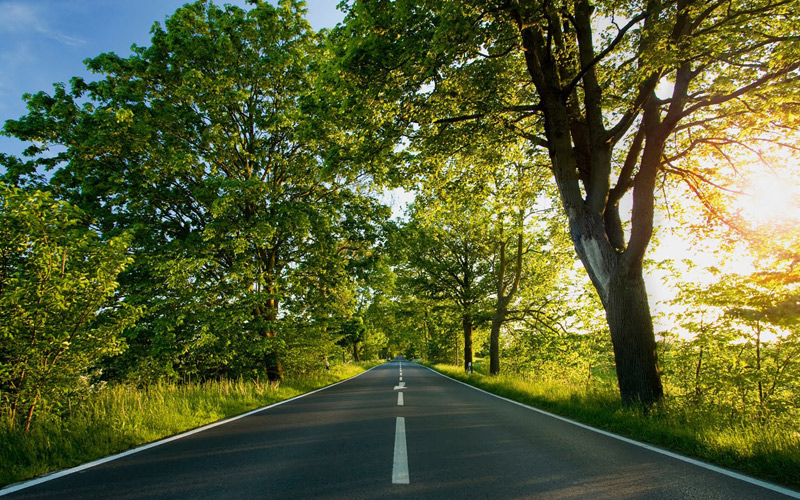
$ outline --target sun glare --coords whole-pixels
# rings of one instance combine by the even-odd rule
[[[777,223],[782,224],[791,223],[800,224],[800,186],[795,182],[780,178],[772,173],[766,173],[760,176],[751,178],[746,186],[743,194],[736,200],[736,208],[745,220],[757,227]]]

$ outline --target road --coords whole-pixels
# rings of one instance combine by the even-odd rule
[[[185,499],[330,498],[353,499],[411,498],[454,499],[757,499],[790,498],[780,493],[587,429],[480,392],[400,358],[377,367],[353,379],[318,392],[203,431],[111,461],[7,494],[9,499]]]

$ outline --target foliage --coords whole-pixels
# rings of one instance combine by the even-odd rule
[[[462,326],[460,316],[454,308],[419,295],[400,281],[397,288],[376,296],[369,304],[364,314],[365,321],[368,331],[384,339],[380,351],[380,357],[390,359],[401,354],[408,359],[422,359],[443,362],[459,363],[463,355],[463,337],[459,331]]]
[[[683,330],[691,335],[689,339],[673,338],[667,348],[669,376],[676,389],[675,395],[700,408],[725,408],[731,421],[745,420],[797,422],[800,405],[800,358],[800,320],[797,283],[786,284],[771,272],[754,276],[722,275],[716,282],[703,286],[685,286],[676,301],[680,308],[675,319]]]
[[[345,84],[370,88],[354,109],[368,122],[367,129],[389,144],[409,146],[397,159],[413,170],[425,157],[477,147],[527,139],[529,159],[547,153],[574,245],[607,312],[622,400],[655,403],[663,396],[651,316],[642,271],[644,257],[653,233],[655,190],[662,170],[698,179],[704,176],[694,163],[703,156],[702,145],[717,141],[747,145],[760,140],[751,130],[767,130],[775,139],[796,114],[799,29],[791,12],[796,3],[759,0],[732,5],[724,2],[662,1],[635,3],[614,1],[506,2],[479,0],[453,2],[356,0],[347,4],[346,24],[334,33],[340,67],[348,75]],[[628,225],[619,204],[627,193],[634,199]]]
[[[537,311],[536,321],[526,321],[521,325],[515,327],[506,338],[506,345],[503,351],[505,359],[503,373],[524,378],[567,380],[577,383],[587,380],[598,379],[606,382],[615,378],[613,358],[607,334],[603,325],[599,305],[586,300],[584,308],[577,310],[566,310],[563,303],[558,302],[543,310]],[[543,321],[539,319],[538,315],[552,315]],[[575,302],[571,302],[572,307],[582,297],[577,297]]]
[[[28,97],[29,115],[6,124],[4,132],[38,144],[28,149],[34,160],[9,169],[6,176],[17,180],[34,174],[33,167],[42,166],[53,172],[51,188],[61,197],[76,203],[94,218],[105,235],[131,231],[134,262],[121,278],[121,286],[131,304],[146,306],[145,317],[125,333],[130,349],[108,363],[108,377],[146,381],[190,375],[207,377],[248,375],[265,370],[274,378],[282,377],[283,363],[303,357],[308,362],[324,358],[325,329],[352,314],[353,277],[364,279],[374,258],[371,248],[389,211],[371,197],[370,181],[348,163],[327,161],[330,149],[346,143],[331,122],[323,97],[331,90],[315,83],[327,57],[320,36],[311,31],[299,2],[285,1],[276,7],[261,1],[248,10],[200,1],[179,8],[163,25],[154,26],[151,46],[134,48],[130,58],[106,53],[87,61],[88,67],[103,77],[93,83],[74,78],[68,87],[58,84],[53,95],[41,93]]]
[[[21,421],[27,431],[36,411],[62,410],[63,399],[86,390],[88,378],[102,356],[121,353],[125,346],[119,334],[137,318],[138,311],[125,303],[117,293],[117,276],[131,260],[126,251],[130,239],[122,235],[103,242],[96,232],[85,227],[85,215],[78,209],[64,202],[55,201],[49,193],[38,191],[27,192],[0,184],[0,388],[2,395],[0,406],[11,428]]]
[[[354,317],[344,322],[343,322],[340,328],[339,333],[340,338],[337,344],[342,346],[346,346],[352,349],[353,358],[355,362],[359,362],[359,344],[366,340],[366,329],[364,323],[363,318],[359,317]]]

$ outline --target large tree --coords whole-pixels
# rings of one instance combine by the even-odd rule
[[[654,403],[663,397],[651,316],[643,276],[643,260],[652,236],[655,189],[666,156],[674,165],[688,158],[711,128],[735,141],[748,140],[747,127],[781,127],[781,118],[797,107],[800,31],[796,19],[798,0],[755,0],[742,2],[677,0],[617,1],[564,0],[560,1],[470,0],[439,2],[432,0],[356,0],[348,5],[347,23],[338,33],[342,66],[351,75],[350,82],[363,88],[363,112],[372,109],[371,133],[390,136],[422,153],[434,141],[440,147],[461,148],[502,132],[528,138],[533,149],[548,154],[574,245],[604,306],[614,349],[618,380],[623,402]],[[627,193],[633,194],[630,218],[619,207]],[[692,176],[691,163],[681,173]]]
[[[33,161],[9,165],[8,177],[31,175],[31,168],[42,165],[55,171],[50,187],[91,214],[105,233],[133,230],[136,260],[122,281],[132,302],[147,304],[149,313],[131,334],[132,354],[140,350],[144,358],[154,355],[168,365],[195,366],[207,376],[220,372],[241,372],[261,363],[272,379],[282,378],[280,358],[289,345],[280,335],[285,303],[305,311],[303,299],[341,288],[336,281],[348,279],[347,264],[361,258],[376,236],[376,225],[387,216],[386,210],[370,198],[364,178],[344,164],[327,161],[329,148],[347,142],[332,127],[316,80],[326,56],[319,37],[304,19],[302,2],[284,0],[277,6],[258,1],[248,10],[201,1],[181,7],[162,25],[154,25],[151,46],[135,47],[130,58],[106,53],[88,61],[89,68],[103,77],[94,83],[75,78],[69,87],[58,85],[53,95],[39,94],[28,97],[29,115],[5,125],[5,132],[39,144],[30,150]],[[40,144],[62,146],[48,154]]]

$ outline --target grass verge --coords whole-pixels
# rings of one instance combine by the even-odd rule
[[[121,385],[105,387],[92,398],[65,418],[42,418],[27,433],[0,425],[0,487],[53,471],[74,466],[116,453],[306,393],[356,375],[379,363],[363,363],[336,366],[328,373],[304,376],[284,381],[277,387],[271,386],[268,381],[224,380],[193,384],[158,384],[143,388]]]
[[[433,365],[432,368],[450,377],[495,394],[598,428],[766,480],[800,490],[800,428],[797,423],[783,423],[765,424],[743,421],[732,423],[723,416],[724,409],[719,409],[716,414],[707,410],[701,411],[668,399],[661,405],[645,414],[641,409],[624,407],[620,402],[618,393],[613,385],[588,384],[579,385],[557,380],[526,380],[508,375],[493,377],[477,372],[467,376],[462,368],[449,365]]]

